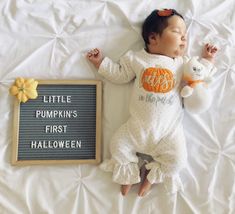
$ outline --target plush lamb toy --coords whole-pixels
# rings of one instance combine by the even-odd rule
[[[191,59],[185,64],[183,78],[187,85],[183,87],[181,91],[181,95],[184,99],[184,106],[187,111],[194,114],[198,114],[206,111],[210,107],[212,99],[209,88],[208,89],[207,84],[211,82],[211,79],[207,76],[209,72],[208,71],[203,64],[198,61],[198,57],[194,57]]]

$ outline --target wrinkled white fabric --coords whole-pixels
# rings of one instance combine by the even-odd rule
[[[194,213],[198,214],[221,213],[235,213],[235,88],[235,0],[199,0],[195,1],[177,0],[166,0],[162,1],[150,0],[143,1],[137,0],[122,1],[106,0],[49,0],[45,1],[37,0],[0,0],[0,7],[0,153],[0,213],[28,214],[41,213],[60,214],[69,213],[73,214],[80,213],[92,214],[97,213],[131,213],[171,214]],[[184,185],[184,192],[179,192],[175,195],[167,195],[162,184],[153,185],[149,194],[142,198],[137,197],[139,185],[134,185],[127,196],[123,198],[120,193],[120,186],[112,182],[111,175],[100,170],[96,165],[61,165],[14,167],[10,164],[12,144],[13,99],[8,92],[10,86],[16,77],[32,77],[38,79],[103,79],[102,148],[102,156],[104,160],[110,157],[109,146],[110,140],[114,133],[129,117],[129,104],[132,88],[132,84],[120,85],[115,85],[97,75],[96,69],[86,60],[85,55],[88,50],[95,47],[101,48],[105,55],[116,61],[129,50],[139,50],[144,46],[141,37],[141,24],[148,14],[155,8],[174,8],[184,15],[188,28],[187,32],[188,44],[187,55],[191,56],[200,55],[203,44],[210,42],[218,46],[219,50],[215,62],[217,68],[211,88],[213,100],[209,111],[201,115],[193,115],[185,114],[183,123],[188,153],[188,163],[186,168],[181,171],[181,179]]]

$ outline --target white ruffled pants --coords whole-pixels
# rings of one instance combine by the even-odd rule
[[[173,128],[166,136],[162,136],[154,137],[157,130],[145,130],[138,121],[131,119],[129,121],[120,127],[111,140],[110,149],[112,157],[110,160],[105,160],[100,166],[102,170],[114,173],[113,174],[113,181],[122,185],[134,184],[140,182],[140,172],[138,164],[138,158],[136,153],[143,153],[152,156],[153,161],[147,164],[146,167],[150,171],[147,176],[148,181],[152,184],[155,183],[163,183],[169,193],[173,193],[181,189],[182,185],[179,175],[179,171],[183,168],[186,162],[187,155],[183,130],[181,124],[179,124]]]

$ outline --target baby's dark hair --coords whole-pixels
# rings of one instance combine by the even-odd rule
[[[168,25],[168,20],[171,16],[176,15],[184,19],[182,15],[175,10],[173,9],[166,9],[162,10],[154,10],[145,20],[142,27],[142,36],[144,40],[146,48],[148,43],[149,45],[149,36],[153,33],[155,33],[161,35],[163,31]]]

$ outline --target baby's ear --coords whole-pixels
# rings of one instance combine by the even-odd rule
[[[159,35],[153,32],[151,33],[150,34],[148,38],[149,40],[149,44],[157,44],[158,43],[158,39]]]

